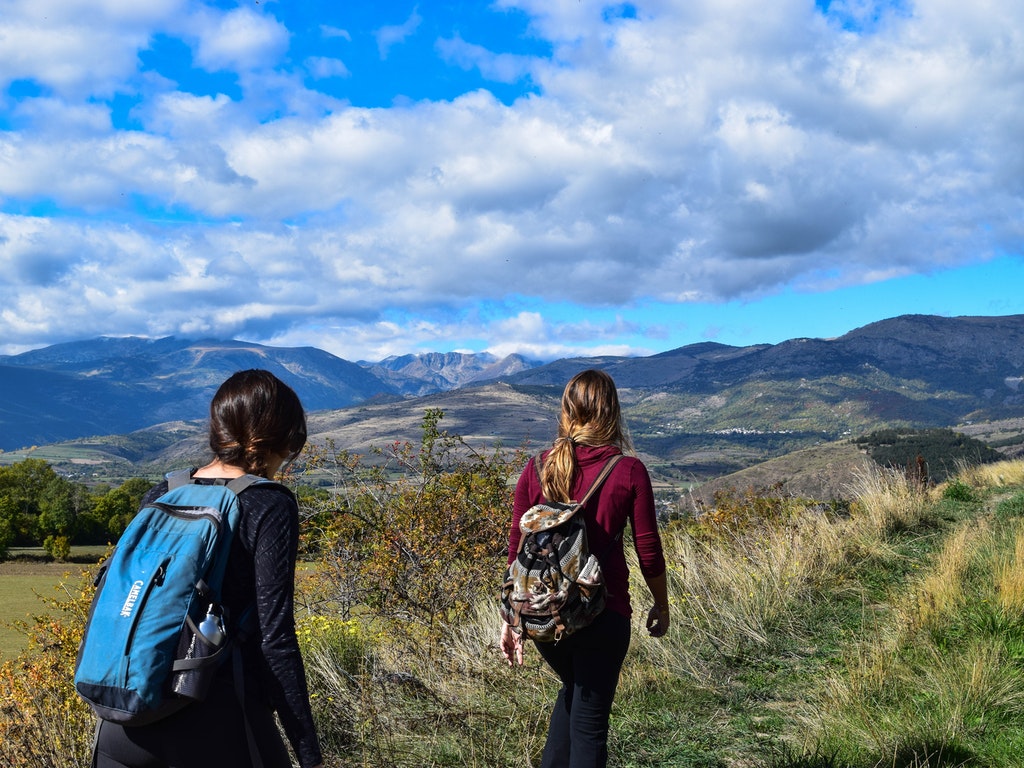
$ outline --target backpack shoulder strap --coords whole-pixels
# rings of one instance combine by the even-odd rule
[[[583,498],[579,503],[579,507],[583,507],[589,499],[599,488],[607,478],[614,467],[622,457],[621,453],[608,458],[601,471]]]
[[[275,482],[253,474],[246,474],[229,480],[217,479],[211,484],[225,486],[237,495],[252,485],[259,483],[280,487],[285,487]],[[168,483],[168,491],[193,482],[194,469],[184,469],[167,473],[165,477]]]
[[[623,455],[620,453],[609,458],[603,466],[599,474],[581,501],[578,502],[578,506],[582,508],[593,494],[596,492],[606,479]],[[534,461],[539,481],[542,477],[542,463],[541,454],[537,453]]]
[[[251,474],[246,474],[242,476],[232,479],[225,485],[237,495],[252,485],[259,483],[271,483],[267,479]]]

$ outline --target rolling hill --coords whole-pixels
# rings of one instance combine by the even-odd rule
[[[229,373],[243,367],[267,367],[294,386],[310,411],[310,435],[362,453],[394,440],[417,440],[424,410],[438,407],[446,413],[441,426],[479,446],[539,446],[552,438],[560,393],[566,380],[584,367],[603,367],[616,379],[634,444],[660,481],[680,486],[725,476],[792,453],[829,446],[880,427],[956,427],[997,434],[1000,449],[1011,453],[1021,445],[1019,420],[1024,418],[1024,315],[997,317],[902,316],[856,329],[835,339],[794,339],[777,344],[737,347],[705,342],[646,357],[572,358],[539,365],[523,360],[441,354],[373,363],[351,363],[314,349],[281,349],[234,341],[102,339],[60,345],[0,359],[0,444],[14,461],[23,445],[39,445],[35,455],[73,455],[76,467],[99,461],[131,467],[152,467],[202,452],[202,420],[213,389]]]

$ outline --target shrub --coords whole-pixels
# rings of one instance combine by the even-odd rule
[[[968,503],[973,502],[978,500],[977,494],[971,486],[959,478],[955,478],[946,484],[942,491],[942,497],[948,500]]]
[[[44,540],[43,547],[46,552],[55,560],[59,562],[65,562],[70,555],[71,549],[69,537],[62,535],[55,536],[51,535]]]
[[[29,639],[28,649],[14,661],[5,662],[0,668],[0,764],[14,768],[77,768],[88,764],[95,722],[91,711],[75,692],[72,681],[75,660],[92,592],[92,577],[84,572],[77,585],[59,585],[64,597],[43,600],[56,612],[50,615],[41,615],[21,624]]]
[[[357,606],[369,610],[376,618],[390,621],[390,630],[412,637],[436,637],[438,622],[450,622],[469,611],[483,584],[493,584],[498,563],[503,560],[511,507],[510,476],[525,462],[518,453],[510,457],[498,450],[491,454],[480,454],[459,438],[437,428],[444,412],[428,409],[423,420],[423,438],[418,449],[407,443],[395,443],[377,452],[378,466],[365,466],[359,457],[337,449],[330,443],[312,451],[310,469],[329,472],[335,485],[326,499],[316,494],[307,498],[304,516],[313,532],[308,546],[321,553],[322,563],[311,600],[328,605],[347,620]]]

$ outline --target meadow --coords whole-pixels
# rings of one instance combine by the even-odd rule
[[[634,583],[634,638],[613,710],[610,765],[618,768],[1003,768],[1021,765],[1024,734],[1024,462],[1002,462],[963,470],[941,485],[922,485],[897,472],[874,469],[858,477],[847,502],[826,504],[756,489],[722,492],[700,518],[680,514],[664,528],[673,625],[665,639],[648,638],[641,627],[647,604],[641,581]],[[499,656],[495,597],[501,557],[468,557],[461,565],[472,578],[456,584],[453,570],[424,571],[421,582],[402,581],[409,597],[449,598],[442,612],[417,613],[412,603],[389,603],[366,580],[381,577],[380,586],[396,584],[379,555],[347,548],[344,526],[337,526],[299,583],[300,637],[328,766],[527,768],[537,764],[557,683],[531,648],[522,668],[510,669]],[[87,765],[88,715],[69,689],[69,654],[88,587],[71,578],[66,600],[51,607],[67,619],[37,626],[22,665],[5,665],[0,676],[0,700],[19,704],[3,708],[0,763],[37,768],[79,768]],[[442,485],[418,488],[418,503],[438,502],[451,512],[445,525],[461,519],[453,504],[471,493],[464,484],[445,497]],[[342,510],[307,510],[324,531],[346,518]],[[393,517],[416,513],[399,495],[378,499]]]
[[[40,594],[50,594],[61,581],[67,568],[50,565],[11,563],[0,563],[0,638],[0,661],[13,658],[26,649],[26,637],[15,626],[15,622],[28,620],[44,608],[39,599]]]
[[[26,649],[27,639],[25,633],[16,626],[18,622],[28,622],[36,614],[52,612],[40,598],[52,598],[62,591],[61,585],[68,581],[72,576],[98,562],[105,551],[105,547],[74,547],[69,562],[54,562],[46,556],[41,548],[15,548],[10,553],[10,559],[0,563],[0,661],[12,659]]]

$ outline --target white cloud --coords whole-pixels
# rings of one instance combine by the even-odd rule
[[[831,4],[828,18],[798,0],[766,4],[749,0],[636,3],[636,18],[609,18],[598,0],[507,0],[500,7],[524,9],[555,54],[548,60],[493,51],[450,33],[438,45],[449,62],[505,84],[529,77],[540,91],[505,105],[485,91],[389,108],[356,108],[303,85],[301,77],[354,80],[342,60],[319,54],[288,59],[290,31],[270,14],[244,6],[225,13],[166,1],[140,9],[110,0],[92,17],[76,2],[42,25],[44,6],[6,3],[18,12],[0,14],[0,83],[29,78],[55,93],[6,104],[10,128],[0,133],[0,202],[54,201],[82,220],[0,214],[0,267],[11,278],[0,287],[0,328],[10,343],[113,332],[255,334],[380,357],[469,338],[495,351],[522,350],[546,357],[588,338],[611,349],[633,331],[611,323],[560,325],[509,303],[512,321],[480,319],[470,311],[481,300],[502,302],[511,294],[606,308],[644,301],[722,301],[768,295],[781,289],[825,290],[1019,251],[1024,238],[1024,153],[1019,138],[1024,89],[1024,8],[1009,4],[922,0],[903,13],[855,0]],[[194,45],[196,65],[238,73],[241,95],[186,93],[167,80],[139,75],[138,55],[155,33],[178,34]],[[135,95],[137,128],[114,130],[108,107],[89,97],[121,89]],[[377,30],[381,56],[419,30],[424,18],[415,9],[403,24]],[[189,308],[152,312],[153,302],[169,290]],[[321,27],[317,39],[355,39],[347,29]]]
[[[136,113],[144,123],[148,131],[165,136],[176,136],[199,141],[214,139],[226,128],[244,117],[239,114],[239,107],[225,94],[199,96],[175,91],[159,94],[144,105],[136,109]]]
[[[17,80],[31,81],[59,95],[74,98],[89,96],[110,97],[131,80],[137,69],[139,51],[147,46],[153,30],[173,21],[183,13],[186,0],[96,0],[4,0],[0,5],[0,89]]]
[[[377,32],[376,36],[379,54],[382,59],[386,59],[391,48],[401,43],[414,34],[423,20],[415,7],[410,15],[402,24],[382,26]]]
[[[437,43],[437,48],[445,59],[464,69],[477,68],[487,80],[505,83],[512,83],[527,76],[532,66],[533,58],[525,56],[505,53],[495,53],[482,46],[469,43],[457,35],[452,38],[442,38]]]
[[[223,69],[233,70],[270,69],[277,65],[288,45],[288,30],[272,16],[258,13],[244,6],[222,15],[202,15],[197,18],[192,30],[198,38],[195,60],[196,64],[212,71]]]
[[[134,72],[137,51],[146,40],[138,31],[72,26],[41,27],[4,19],[0,15],[0,84],[6,85],[16,80],[32,80],[58,93],[76,96],[84,94],[111,95],[120,81]]]
[[[351,74],[342,60],[328,57],[310,57],[305,60],[305,67],[315,79],[324,79],[332,77],[347,77]]]
[[[340,38],[349,41],[352,39],[351,35],[347,30],[329,25],[321,25],[319,28],[323,37],[328,39],[333,38]]]

